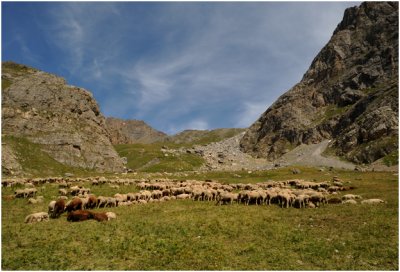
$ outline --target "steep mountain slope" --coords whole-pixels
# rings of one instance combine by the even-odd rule
[[[244,129],[238,128],[219,128],[221,129],[207,130],[185,130],[172,136],[168,136],[165,140],[167,142],[172,142],[178,144],[206,144],[223,140],[234,136],[244,131]]]
[[[10,135],[22,141],[28,141],[40,146],[40,148],[58,162],[70,166],[91,169],[99,171],[123,171],[123,163],[111,144],[105,126],[105,119],[101,114],[98,106],[91,93],[81,88],[67,85],[64,79],[26,66],[6,61],[2,66],[2,136]],[[2,157],[3,165],[8,165],[6,157]],[[8,146],[7,152],[17,156]],[[24,160],[24,158],[16,158],[12,157],[15,166],[15,160]]]
[[[300,82],[278,99],[247,131],[240,143],[242,150],[256,156],[273,160],[280,157],[298,145],[319,143],[326,139],[332,140],[329,146],[336,154],[358,163],[370,163],[390,153],[398,152],[398,10],[398,2],[364,2],[360,6],[347,9],[342,20],[334,32],[330,40],[316,57]]]
[[[167,134],[157,130],[148,125],[144,121],[138,120],[124,120],[116,118],[110,117],[106,119],[106,126],[110,136],[111,142],[115,144],[150,143],[164,140]]]

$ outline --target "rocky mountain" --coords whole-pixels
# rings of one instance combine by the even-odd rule
[[[301,144],[316,144],[328,139],[330,151],[351,161],[358,163],[370,163],[388,154],[398,151],[398,2],[364,2],[359,6],[346,9],[343,19],[336,28],[330,40],[315,58],[300,82],[284,94],[271,106],[260,117],[248,130],[240,142],[242,150],[256,156],[274,160]]]
[[[70,166],[101,171],[122,171],[124,167],[122,161],[111,144],[105,125],[105,119],[102,115],[96,102],[91,93],[84,89],[78,87],[67,85],[64,79],[26,66],[10,62],[3,62],[2,67],[2,137],[11,136],[26,140],[40,146],[40,148],[58,162]],[[3,143],[3,148],[11,157],[11,165],[15,167],[15,162],[25,158],[19,158],[15,152]],[[9,156],[2,156],[3,165],[10,165]]]
[[[106,120],[106,126],[109,133],[112,144],[123,144],[144,143],[146,144],[164,140],[166,137],[168,135],[160,131],[156,130],[147,124],[143,121],[139,120],[124,120],[112,117],[108,117]]]

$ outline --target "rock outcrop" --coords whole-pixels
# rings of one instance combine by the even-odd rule
[[[301,144],[312,144],[319,143],[326,139],[332,140],[329,147],[338,155],[357,163],[370,163],[392,152],[397,152],[398,144],[398,2],[364,2],[360,6],[346,9],[343,20],[337,27],[328,43],[316,57],[300,82],[278,99],[248,130],[241,141],[241,149],[253,155],[274,160]]]
[[[2,134],[25,138],[34,143],[40,144],[42,149],[58,162],[66,165],[100,171],[123,171],[123,163],[110,142],[105,126],[105,119],[100,112],[99,108],[91,93],[84,89],[67,85],[64,79],[26,66],[6,61],[2,66]],[[8,159],[3,157],[3,162]]]
[[[143,121],[139,120],[124,120],[111,117],[106,118],[106,123],[107,129],[109,133],[112,144],[123,144],[144,143],[146,144],[164,140],[168,135],[160,131],[156,130],[147,124]]]

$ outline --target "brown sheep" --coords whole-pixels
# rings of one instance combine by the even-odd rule
[[[84,210],[79,210],[75,211],[72,211],[68,213],[67,220],[68,221],[76,222],[83,221],[91,219],[93,219],[93,216],[91,212]]]
[[[97,213],[91,212],[93,219],[94,219],[100,222],[104,221],[108,221],[109,220],[107,215],[106,212],[101,212]]]
[[[57,218],[64,212],[65,208],[65,201],[62,199],[58,199],[54,205],[54,207],[53,211],[51,215],[52,218]]]
[[[88,199],[87,208],[92,209],[96,207],[97,203],[97,199],[95,195],[89,195]]]
[[[70,203],[67,205],[65,210],[68,212],[74,211],[77,210],[81,210],[82,208],[82,200],[79,198],[76,198],[72,199]]]

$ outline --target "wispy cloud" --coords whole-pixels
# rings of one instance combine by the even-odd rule
[[[80,84],[92,91],[105,115],[126,118],[142,119],[159,129],[171,133],[187,128],[245,127],[250,125],[283,93],[299,81],[318,51],[324,46],[342,17],[345,7],[357,4],[346,2],[307,2],[297,3],[289,2],[209,3],[185,2],[175,3],[64,2],[43,4],[39,8],[44,16],[36,18],[50,48],[54,50],[55,65],[62,67],[62,74],[76,85]],[[22,47],[22,41],[19,51],[45,59],[50,57],[36,52],[34,47]]]

